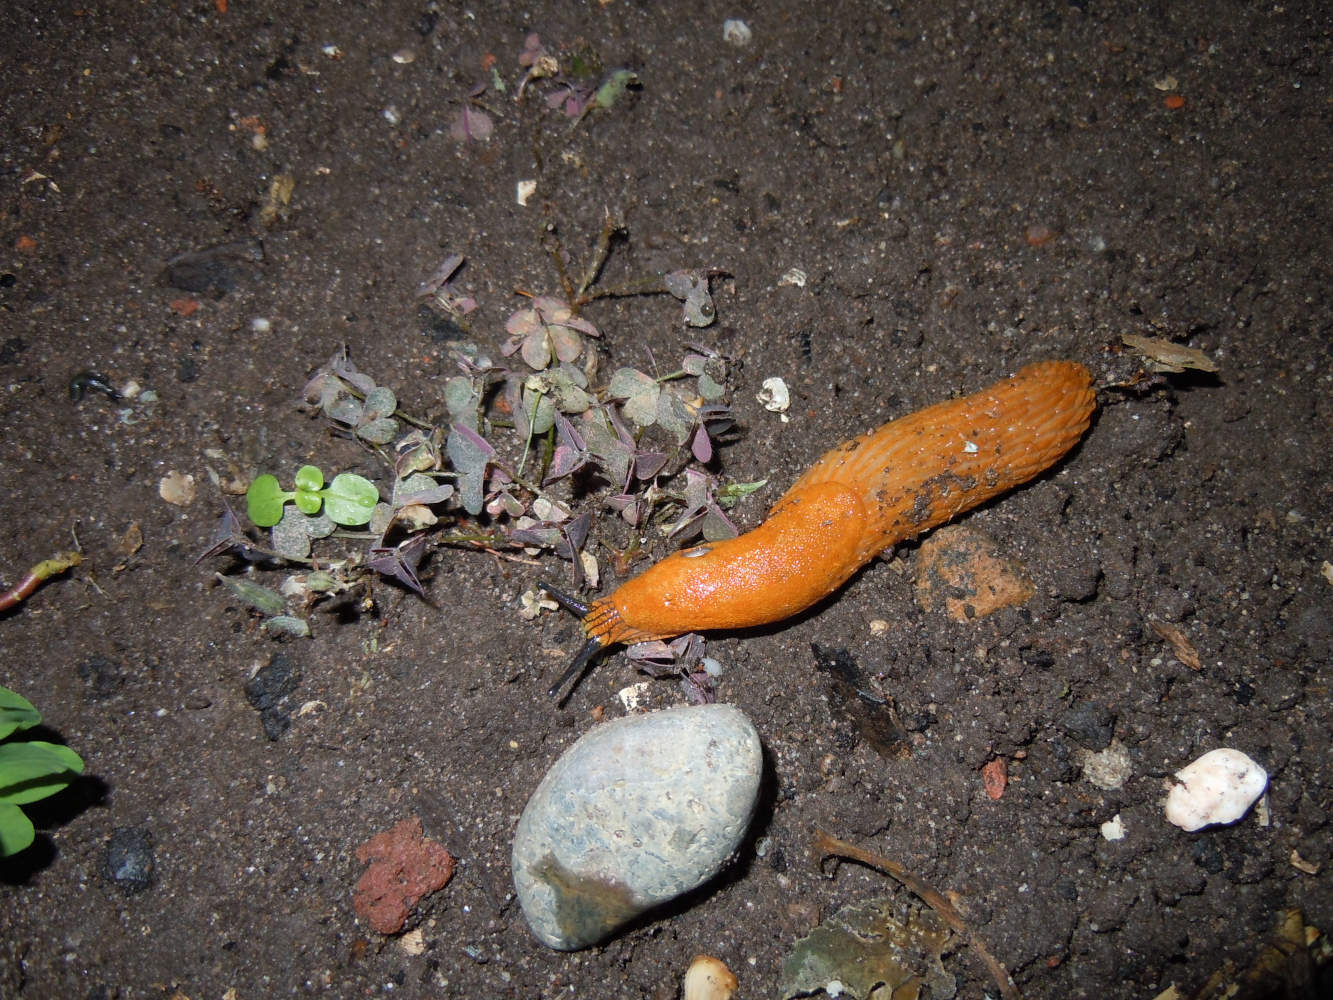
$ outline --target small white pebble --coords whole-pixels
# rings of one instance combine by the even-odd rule
[[[529,200],[535,192],[537,187],[537,182],[533,179],[522,179],[516,182],[516,200],[519,205],[526,207]]]
[[[1125,835],[1125,828],[1121,816],[1117,813],[1112,819],[1101,824],[1100,829],[1101,834],[1106,841],[1113,842],[1124,839]]]
[[[724,41],[737,47],[744,47],[750,43],[753,35],[752,30],[745,21],[738,19],[725,19],[723,26],[723,37]]]
[[[250,324],[252,332],[260,334],[266,334],[271,332],[272,326],[271,321],[265,317],[254,317]]]
[[[769,377],[763,381],[761,390],[756,397],[766,410],[779,413],[785,413],[790,405],[790,396],[788,388],[784,380],[779,377]]]
[[[1165,806],[1166,820],[1187,831],[1193,832],[1208,826],[1234,823],[1245,815],[1267,788],[1268,778],[1266,771],[1241,751],[1229,748],[1220,748],[1207,753],[1175,773],[1175,783],[1170,784]]]

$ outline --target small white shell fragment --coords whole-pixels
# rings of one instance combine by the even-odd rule
[[[569,510],[562,504],[544,497],[538,497],[533,503],[532,508],[533,512],[540,520],[550,522],[560,522],[569,518],[570,514]]]
[[[744,20],[736,19],[725,19],[723,26],[723,38],[726,43],[739,47],[744,47],[750,43],[753,35],[752,30]]]
[[[188,506],[194,501],[196,494],[195,478],[190,474],[185,474],[172,470],[163,477],[159,484],[159,495],[165,502],[182,507]]]
[[[1117,813],[1112,819],[1101,824],[1100,831],[1103,838],[1109,842],[1114,842],[1123,840],[1126,834],[1124,824],[1120,814]]]
[[[520,597],[520,614],[523,619],[530,621],[536,618],[545,610],[554,611],[559,609],[559,605],[544,592],[533,588],[529,588]]]
[[[585,550],[581,550],[579,554],[587,585],[591,588],[597,588],[601,576],[597,559],[593,554]]]
[[[399,947],[407,956],[418,956],[424,953],[426,949],[423,930],[418,927],[400,937],[398,941]]]
[[[683,1000],[729,1000],[739,985],[737,978],[722,960],[706,955],[696,955],[685,976],[683,986]]]
[[[534,179],[521,179],[516,182],[516,200],[519,205],[526,207],[529,200],[536,191],[538,182]]]
[[[1219,748],[1205,754],[1177,772],[1165,802],[1165,816],[1170,823],[1192,833],[1207,826],[1234,823],[1246,814],[1267,788],[1268,778],[1266,771],[1243,752],[1229,748]]]
[[[790,405],[790,393],[784,380],[779,377],[769,377],[763,381],[761,390],[755,398],[770,412],[785,413]]]
[[[391,58],[394,63],[401,65],[408,65],[414,63],[416,59],[416,55],[414,51],[408,48],[404,48],[397,51],[392,54]]]
[[[789,285],[802,288],[806,287],[807,279],[807,274],[801,269],[797,267],[791,267],[780,278],[778,282],[779,286]]]
[[[617,693],[618,699],[627,713],[637,712],[643,705],[652,686],[651,682],[645,681],[633,684],[621,689]]]

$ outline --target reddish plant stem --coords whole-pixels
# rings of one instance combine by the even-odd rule
[[[82,554],[76,551],[64,551],[33,566],[12,588],[0,595],[0,611],[5,611],[18,606],[24,601],[45,581],[77,565],[82,562]]]

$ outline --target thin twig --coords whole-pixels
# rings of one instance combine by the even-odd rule
[[[1022,1000],[1022,995],[1004,967],[989,951],[952,904],[942,894],[898,863],[882,855],[856,846],[833,836],[817,828],[814,835],[814,847],[821,864],[826,857],[833,856],[854,860],[883,872],[896,879],[930,906],[958,933],[986,967],[1006,1000]]]

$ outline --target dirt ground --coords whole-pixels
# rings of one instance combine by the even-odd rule
[[[1027,997],[1150,998],[1174,982],[1185,996],[1230,962],[1247,968],[1288,907],[1325,932],[1333,928],[1330,744],[1333,354],[1330,18],[1314,4],[736,4],[262,4],[198,0],[183,5],[11,3],[0,48],[3,202],[0,482],[11,512],[0,529],[0,574],[7,584],[77,535],[87,561],[0,619],[0,683],[22,692],[87,763],[87,776],[61,798],[33,807],[38,844],[0,866],[0,996],[26,998],[351,996],[673,998],[692,955],[717,955],[739,976],[739,997],[777,997],[781,961],[798,939],[844,904],[906,893],[870,868],[814,864],[809,847],[815,827],[886,853],[951,896]],[[320,606],[310,639],[274,640],[213,575],[242,569],[228,557],[197,564],[221,513],[220,481],[312,463],[383,478],[378,459],[296,408],[304,379],[342,345],[411,411],[440,418],[451,331],[419,308],[415,288],[451,250],[467,257],[457,285],[478,299],[472,338],[495,353],[518,290],[560,291],[539,230],[552,220],[574,256],[586,259],[608,208],[626,219],[606,279],[713,266],[717,324],[690,330],[663,296],[594,302],[603,367],[674,365],[690,342],[732,358],[732,403],[742,432],[719,459],[726,480],[770,482],[735,513],[748,528],[815,457],[851,434],[1054,356],[1084,361],[1102,384],[1099,414],[1081,446],[1051,474],[965,517],[1034,581],[1027,604],[959,623],[917,600],[915,543],[871,564],[832,599],[784,626],[710,638],[720,697],[749,713],[766,743],[768,790],[736,863],[714,886],[601,946],[575,955],[550,952],[530,935],[514,900],[507,858],[518,814],[548,766],[639,678],[622,656],[606,659],[560,710],[544,694],[581,639],[568,614],[522,620],[518,598],[540,578],[568,579],[568,565],[441,548],[423,567],[431,605],[387,584]],[[411,815],[459,860],[452,882],[418,906],[405,939],[376,935],[352,910],[357,846]],[[1267,806],[1231,827],[1187,834],[1162,819],[1163,778],[1205,750],[1244,749],[1270,772]],[[554,49],[585,47],[642,85],[577,127],[545,106],[541,86],[517,104],[518,56],[530,31]],[[911,736],[911,754],[882,753],[849,686],[816,666],[815,645],[888,699]],[[244,684],[279,652],[296,671],[290,727],[269,739]],[[1199,350],[1218,366],[1111,389],[1145,368],[1121,335],[1158,337]],[[475,83],[491,81],[488,53],[509,90],[478,97],[496,116],[491,138],[463,143],[449,133]],[[127,828],[153,859],[139,892],[108,877],[108,843]],[[1128,753],[1129,779],[1111,791],[1088,782],[1079,762],[1113,740]],[[163,282],[168,260],[237,242],[190,292]],[[997,993],[983,966],[961,946],[945,960],[964,998]],[[612,587],[627,528],[603,512],[591,541]],[[86,370],[150,393],[123,401],[67,389]],[[792,388],[788,423],[755,399],[770,375]],[[168,473],[193,476],[197,496],[182,507],[159,496]],[[1000,759],[1009,773],[1002,798],[987,796],[981,769]],[[745,18],[754,35],[744,48],[723,41],[723,17]],[[682,702],[674,681],[658,680],[649,704]],[[520,206],[515,183],[541,177],[536,195]],[[1151,623],[1174,627],[1188,646],[1173,647]],[[269,193],[282,176],[294,180],[288,202]],[[1124,839],[1101,834],[1118,814]]]

